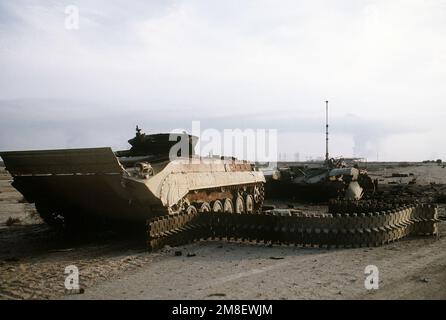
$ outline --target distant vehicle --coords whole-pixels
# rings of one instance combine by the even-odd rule
[[[359,200],[366,194],[370,194],[374,192],[377,186],[377,181],[372,181],[365,170],[360,170],[356,164],[349,167],[343,159],[339,159],[329,158],[328,147],[328,101],[326,101],[326,147],[325,160],[323,164],[317,167],[297,166],[291,166],[279,167],[274,171],[264,172],[267,178],[266,189],[266,197],[278,197],[311,201],[326,201],[332,199]],[[349,161],[365,161],[361,158],[350,158]]]
[[[292,199],[310,201],[326,201],[333,199],[360,200],[366,194],[373,194],[377,185],[368,175],[366,171],[355,167],[347,167],[342,160],[337,160],[331,159],[322,165],[316,167],[300,166],[294,166],[280,167],[273,171],[265,172],[266,182],[265,192],[267,197]]]

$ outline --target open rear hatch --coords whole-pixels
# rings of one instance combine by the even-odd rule
[[[108,218],[129,219],[134,220],[146,215],[148,205],[135,200],[135,191],[123,186],[122,177],[124,170],[110,147],[100,148],[27,151],[0,152],[6,168],[14,178],[12,185],[23,194],[27,202],[36,203],[36,208],[45,207],[49,210],[63,214],[68,212],[77,214],[84,213],[104,216]],[[155,201],[150,194],[144,193],[147,201],[151,202]],[[135,188],[144,188],[143,184],[137,184]]]
[[[16,151],[10,152],[0,152],[0,154],[5,164],[6,168],[12,176],[41,175],[72,175],[95,174],[121,174],[123,170],[110,147],[104,148],[67,149],[59,150]]]

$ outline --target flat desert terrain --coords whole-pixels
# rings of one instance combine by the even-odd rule
[[[50,229],[41,221],[32,204],[24,203],[22,196],[10,185],[11,177],[0,167],[0,299],[446,299],[446,241],[445,204],[440,204],[440,237],[413,237],[380,247],[344,249],[326,249],[216,241],[205,241],[173,248],[168,247],[158,252],[152,253],[146,251],[144,238],[139,236],[104,232],[92,238],[77,237],[68,239]],[[404,185],[411,179],[416,178],[416,184],[411,187],[426,195],[446,194],[446,168],[432,164],[369,164],[369,173],[384,186]],[[82,294],[66,294],[64,290],[65,266],[74,265],[79,268]],[[375,265],[379,271],[379,289],[367,290],[363,284],[366,277],[364,271],[367,265]],[[309,204],[292,203],[294,207],[303,210],[326,210],[325,206],[313,206]],[[392,173],[412,173],[408,178],[391,178]],[[286,206],[291,203],[275,201],[276,206]]]

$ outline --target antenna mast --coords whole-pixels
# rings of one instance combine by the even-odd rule
[[[326,102],[326,149],[325,160],[327,163],[329,159],[328,146],[328,126],[329,128],[328,121],[328,101],[324,101]]]

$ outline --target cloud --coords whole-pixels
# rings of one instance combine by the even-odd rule
[[[22,144],[14,144],[19,148],[42,144],[39,134],[52,127],[70,131],[71,137],[64,140],[47,132],[43,138],[52,145],[90,144],[94,135],[94,123],[101,123],[103,129],[128,127],[126,132],[132,131],[135,123],[147,123],[147,127],[165,130],[178,124],[189,126],[185,119],[197,119],[227,127],[238,125],[277,127],[284,137],[283,148],[295,145],[295,138],[305,136],[308,141],[297,146],[302,154],[316,154],[315,144],[319,145],[320,121],[324,116],[324,99],[330,99],[334,135],[343,143],[332,145],[343,153],[373,157],[384,148],[386,159],[398,159],[401,154],[409,159],[422,159],[435,152],[438,146],[425,147],[426,142],[436,137],[445,117],[443,84],[446,79],[446,8],[445,1],[374,1],[281,1],[280,5],[271,0],[210,2],[206,1],[132,1],[131,5],[116,1],[18,1],[0,3],[0,87],[2,135],[11,136],[22,122],[13,111],[11,101],[20,101],[33,116],[29,117],[27,129],[33,138]],[[64,28],[64,7],[71,4],[78,5],[80,14],[80,29],[72,32]],[[415,133],[425,138],[409,152],[402,152]],[[396,134],[400,139],[393,151],[386,146]],[[5,136],[0,138],[0,148],[9,147],[8,140]],[[48,115],[48,101],[53,101]],[[83,130],[85,123],[89,123],[89,130]],[[358,118],[349,118],[347,114],[355,114]]]
[[[26,100],[0,100],[0,109],[2,113],[0,120],[0,150],[66,148],[109,146],[116,150],[128,148],[127,140],[133,136],[135,125],[139,125],[146,133],[169,132],[174,129],[192,132],[192,122],[199,120],[201,130],[215,129],[221,132],[226,129],[278,129],[279,152],[287,154],[289,158],[298,151],[303,158],[310,157],[315,158],[324,154],[325,118],[322,114],[315,116],[277,112],[252,113],[248,111],[243,114],[222,116],[208,115],[197,116],[190,107],[189,112],[179,112],[175,109],[153,108],[147,114],[142,106],[135,106],[131,109],[125,108],[120,109],[115,105],[102,104],[89,101],[51,100]],[[405,134],[424,134],[422,127],[417,128],[407,124],[400,124],[373,119],[365,119],[352,113],[342,116],[333,116],[330,120],[330,156],[357,156],[375,158],[386,139]]]

